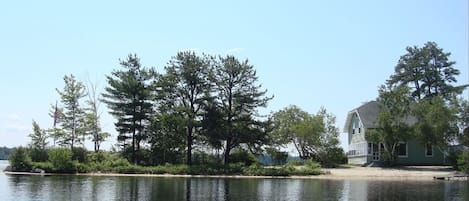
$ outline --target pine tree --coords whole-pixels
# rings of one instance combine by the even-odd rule
[[[152,94],[152,87],[151,82],[154,77],[152,71],[141,66],[139,58],[135,55],[129,55],[126,60],[120,61],[123,70],[116,70],[111,73],[111,76],[107,76],[107,81],[109,86],[105,88],[105,93],[103,93],[103,102],[106,103],[110,110],[110,114],[114,116],[117,120],[115,124],[117,130],[119,134],[117,139],[122,145],[124,149],[124,154],[128,156],[126,152],[129,147],[130,140],[130,159],[134,164],[138,163],[138,159],[137,154],[140,149],[141,142],[147,139],[148,135],[147,129],[150,123],[151,115],[153,111]]]
[[[456,76],[460,74],[459,70],[454,68],[455,62],[449,60],[450,53],[444,51],[434,42],[427,42],[422,48],[415,46],[406,48],[407,52],[405,55],[401,56],[397,65],[395,68],[395,72],[388,81],[388,84],[393,85],[404,85],[410,87],[412,95],[416,100],[427,99],[437,96],[443,96],[445,100],[450,100],[456,95],[461,93],[464,88],[451,85],[456,82]]]
[[[224,141],[224,159],[225,163],[229,163],[229,158],[231,150],[243,143],[252,145],[257,144],[261,144],[265,137],[264,128],[264,123],[255,119],[258,115],[257,110],[260,107],[265,107],[272,97],[265,97],[267,90],[262,90],[260,85],[257,84],[258,78],[252,65],[249,64],[247,60],[241,62],[233,56],[227,56],[225,57],[219,57],[219,61],[215,67],[213,79],[215,84],[215,102],[208,114],[213,117],[213,115],[221,117],[220,123],[215,124],[220,127],[217,132],[212,132],[218,140]],[[218,107],[218,112],[214,110],[213,106]],[[211,122],[217,122],[213,118]]]
[[[80,105],[80,99],[86,96],[85,86],[72,75],[69,76],[64,76],[65,85],[62,91],[56,89],[61,99],[60,101],[63,106],[64,107],[59,109],[59,122],[64,132],[58,132],[63,134],[59,136],[59,143],[62,145],[69,145],[72,150],[76,144],[83,143],[80,137],[84,135],[84,113],[83,109]]]
[[[211,84],[208,78],[209,74],[209,64],[207,58],[203,58],[197,55],[193,52],[179,52],[176,56],[172,58],[167,67],[165,67],[166,73],[161,79],[158,85],[161,91],[160,104],[165,107],[164,111],[168,112],[172,115],[178,115],[182,118],[182,122],[185,128],[186,146],[186,163],[191,166],[192,162],[192,149],[195,137],[197,136],[201,126],[201,118],[205,104],[210,95]]]

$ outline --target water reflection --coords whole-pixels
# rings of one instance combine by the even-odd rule
[[[469,200],[469,186],[467,182],[461,181],[389,181],[367,180],[312,180],[290,179],[247,179],[173,178],[127,177],[98,177],[76,176],[6,176],[0,172],[0,187],[6,187],[0,189],[1,200],[18,200],[22,201],[33,200],[170,200],[184,200],[188,201],[203,200],[325,200],[451,200]]]

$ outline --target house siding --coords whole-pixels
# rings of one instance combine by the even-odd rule
[[[444,153],[435,146],[433,148],[433,156],[428,158],[425,154],[425,145],[422,144],[415,140],[410,140],[406,143],[408,143],[408,156],[406,157],[398,157],[397,160],[397,164],[402,165],[444,165],[445,163],[445,157]]]
[[[383,161],[377,162],[373,161],[373,153],[368,153],[368,143],[365,138],[365,134],[368,129],[376,128],[376,120],[379,113],[379,107],[375,101],[371,101],[348,113],[347,120],[343,131],[348,133],[349,151],[347,157],[350,164],[364,165],[372,163],[377,165]],[[415,138],[407,142],[407,157],[398,157],[396,161],[397,165],[445,165],[446,160],[444,151],[440,150],[437,147],[433,146],[433,156],[426,156],[426,148],[424,144],[419,143]],[[409,121],[409,124],[414,124],[416,120]]]
[[[365,138],[365,130],[357,114],[355,113],[351,119],[351,123],[348,129],[349,143],[349,149],[355,145],[361,145],[365,144],[365,150],[360,150],[360,152],[358,155],[351,155],[349,154],[348,159],[348,163],[351,164],[362,165],[368,163],[369,160],[367,155],[366,148],[366,144],[367,142]],[[352,153],[355,151],[359,151],[357,150],[351,150],[349,151],[353,151],[349,153]],[[355,128],[355,133],[354,131]]]

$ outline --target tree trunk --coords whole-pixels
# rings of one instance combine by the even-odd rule
[[[190,166],[192,165],[192,148],[193,132],[192,127],[188,126],[190,127],[187,127],[187,153],[186,164]]]
[[[135,128],[133,128],[132,135],[132,145],[131,149],[132,149],[131,159],[133,164],[136,164],[135,149],[135,140],[136,142],[135,137],[136,132]],[[135,125],[135,122],[134,123]]]
[[[224,157],[224,164],[227,165],[228,165],[230,161],[230,157],[231,145],[230,140],[229,138],[226,142]]]

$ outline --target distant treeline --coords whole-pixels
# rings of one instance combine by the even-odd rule
[[[10,154],[14,149],[15,148],[0,147],[0,160],[8,160]]]

